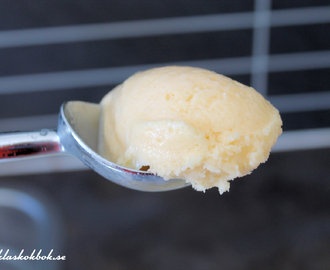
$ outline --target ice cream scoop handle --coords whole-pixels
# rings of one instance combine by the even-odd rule
[[[9,160],[15,158],[26,158],[48,154],[52,154],[56,153],[65,152],[63,146],[61,145],[59,137],[56,131],[52,130],[44,129],[43,130],[30,132],[20,132],[0,133],[0,162]]]

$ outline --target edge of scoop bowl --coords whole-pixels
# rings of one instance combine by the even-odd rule
[[[57,132],[60,139],[61,143],[67,152],[71,153],[100,175],[113,182],[128,188],[143,191],[165,191],[179,189],[190,185],[182,179],[174,179],[166,180],[156,175],[146,172],[125,168],[105,159],[97,154],[99,123],[102,109],[99,104],[77,101],[70,101],[62,104],[59,115]]]

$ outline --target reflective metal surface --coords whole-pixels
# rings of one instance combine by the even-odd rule
[[[117,165],[103,158],[96,153],[98,138],[98,128],[101,111],[100,105],[96,104],[77,101],[72,101],[63,104],[60,110],[57,131],[45,130],[30,132],[22,132],[6,133],[0,134],[0,162],[9,161],[15,158],[28,158],[48,154],[53,154],[68,153],[74,155],[96,172],[111,181],[128,188],[143,191],[164,191],[178,189],[190,185],[181,179],[173,179],[166,181],[162,178],[153,174],[141,171],[128,169]]]
[[[9,161],[14,158],[20,158],[24,157],[29,158],[41,155],[59,153],[64,151],[59,138],[55,130],[44,129],[40,131],[27,132],[23,132],[5,133],[0,134],[0,162]]]

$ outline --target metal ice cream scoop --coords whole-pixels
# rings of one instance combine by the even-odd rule
[[[129,169],[118,165],[103,158],[97,154],[99,131],[99,125],[101,113],[101,105],[78,101],[71,101],[63,104],[60,110],[57,130],[43,130],[31,132],[13,132],[0,134],[0,162],[7,162],[14,159],[21,158],[28,158],[50,154],[55,154],[68,153],[75,156],[96,172],[111,181],[122,186],[133,189],[143,191],[165,191],[177,189],[190,185],[181,179],[173,179],[165,181],[163,178],[147,172]]]

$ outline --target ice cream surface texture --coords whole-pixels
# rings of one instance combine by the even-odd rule
[[[173,66],[167,66],[136,73],[107,94],[101,101],[102,111],[99,150],[99,154],[105,158],[122,166],[134,169],[149,168],[148,172],[156,174],[166,179],[181,178],[191,183],[196,190],[201,191],[214,187],[218,187],[220,194],[229,190],[229,180],[246,175],[268,159],[272,147],[282,132],[281,126],[282,122],[278,111],[256,91],[252,88],[237,82],[225,76],[200,68]]]

